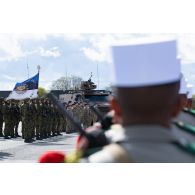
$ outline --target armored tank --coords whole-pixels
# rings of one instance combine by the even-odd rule
[[[83,81],[81,84],[81,89],[83,92],[83,97],[84,101],[87,101],[96,106],[96,109],[97,107],[104,116],[109,110],[110,108],[110,106],[108,102],[108,97],[111,93],[110,91],[104,90],[96,90],[97,86],[94,82],[93,83],[91,79],[92,77],[92,73],[90,77],[88,80],[89,81]]]
[[[93,84],[95,83],[91,81],[92,75],[91,73],[90,79],[89,77],[88,81],[82,81],[81,84],[81,90],[92,90],[97,88],[97,85]]]
[[[87,81],[83,81],[82,80],[81,85],[79,90],[52,90],[52,93],[56,95],[60,101],[64,104],[70,104],[75,102],[80,101],[88,102],[93,105],[97,107],[102,114],[103,115],[105,115],[109,110],[110,106],[108,102],[108,97],[111,93],[110,91],[104,90],[97,90],[97,85],[91,80],[92,76],[92,73],[90,77]]]

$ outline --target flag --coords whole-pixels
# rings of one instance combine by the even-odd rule
[[[27,98],[33,99],[38,97],[38,89],[39,77],[39,73],[37,74],[33,77],[20,83],[16,83],[16,84],[13,90],[9,95],[7,99],[7,100],[12,99],[21,100]]]

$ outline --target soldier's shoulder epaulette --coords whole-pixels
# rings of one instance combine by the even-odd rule
[[[183,139],[184,140],[177,140],[172,143],[177,146],[179,148],[185,151],[186,152],[191,153],[189,154],[195,155],[195,142],[187,142],[187,141]]]
[[[174,123],[179,129],[180,127],[180,129],[195,135],[195,126],[188,124],[185,123],[181,121],[174,121]]]
[[[193,109],[183,108],[183,110],[184,112],[192,115],[195,116],[195,110]]]

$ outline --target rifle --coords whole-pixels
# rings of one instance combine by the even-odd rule
[[[93,105],[88,102],[89,106],[89,107],[97,116],[100,122],[101,121],[104,119],[104,118],[101,113],[95,106],[95,104],[93,104]]]
[[[83,136],[88,140],[89,144],[89,148],[93,148],[100,147],[104,146],[108,144],[108,141],[103,131],[97,130],[95,130],[91,132],[86,132],[81,125],[79,121],[78,121],[70,115],[68,111],[67,111],[63,105],[52,93],[48,93],[47,96],[53,103],[61,113],[64,117],[68,118],[79,132],[81,136]]]

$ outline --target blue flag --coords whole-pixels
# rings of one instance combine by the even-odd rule
[[[27,98],[33,99],[38,97],[38,91],[39,77],[39,73],[37,74],[33,77],[29,78],[29,79],[24,81],[20,83],[16,83],[16,84],[13,90],[9,95],[7,99],[12,99],[21,100]]]

